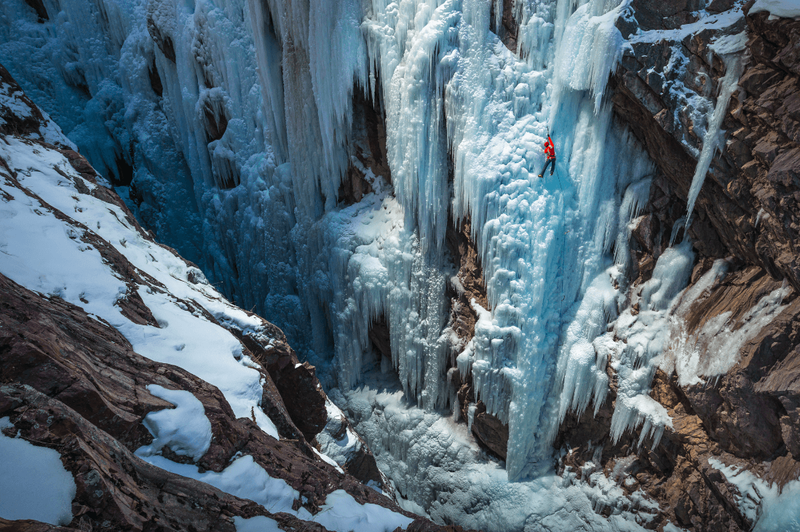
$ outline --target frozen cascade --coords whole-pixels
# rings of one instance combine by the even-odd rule
[[[599,385],[579,380],[574,372],[584,370],[585,361],[575,345],[605,329],[614,292],[609,276],[619,277],[609,253],[621,226],[626,226],[632,213],[620,214],[620,196],[627,186],[653,172],[648,159],[628,136],[612,123],[610,110],[600,99],[606,77],[587,65],[598,57],[563,52],[561,48],[606,50],[609,68],[619,53],[621,38],[613,23],[623,6],[593,2],[582,5],[571,15],[561,4],[528,16],[549,17],[544,24],[524,24],[520,27],[562,37],[543,51],[550,56],[531,58],[539,51],[531,49],[527,64],[518,62],[492,35],[482,35],[474,28],[461,29],[460,68],[447,92],[448,124],[455,158],[454,211],[459,219],[469,212],[483,262],[495,328],[478,331],[488,337],[476,336],[475,344],[489,347],[471,352],[471,361],[460,365],[471,369],[477,392],[490,411],[509,423],[507,471],[512,480],[536,473],[539,459],[545,471],[549,466],[549,447],[558,427],[560,404],[573,409]],[[535,175],[543,163],[541,149],[549,124],[559,153],[558,178],[538,181]],[[463,5],[466,18],[471,4],[477,27],[481,16],[489,16],[486,7],[477,2]],[[564,316],[575,323],[562,332]],[[548,64],[545,70],[531,69],[528,64]],[[538,37],[525,36],[523,40],[536,41]]]

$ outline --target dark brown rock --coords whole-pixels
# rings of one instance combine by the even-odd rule
[[[391,183],[391,173],[388,163],[386,147],[386,134],[380,100],[373,102],[368,100],[366,96],[356,90],[353,99],[354,127],[353,154],[360,164],[351,163],[342,179],[338,193],[338,201],[345,205],[351,205],[361,201],[364,195],[374,192],[373,180],[378,178],[387,184]],[[366,171],[372,170],[372,175],[368,177]]]
[[[652,29],[673,29],[685,24],[696,21],[697,17],[692,13],[704,7],[699,0],[669,0],[661,2],[649,2],[646,0],[634,0],[632,6],[634,9],[636,19],[643,30]]]
[[[197,462],[202,468],[217,471],[224,469],[237,453],[248,454],[274,478],[283,478],[304,497],[306,507],[315,512],[332,489],[345,489],[359,501],[392,506],[389,500],[316,458],[304,441],[276,440],[265,434],[249,419],[235,419],[229,405],[217,389],[179,368],[152,362],[131,351],[127,341],[111,328],[88,317],[82,310],[59,299],[47,300],[0,276],[0,331],[6,331],[0,338],[0,348],[4,361],[0,381],[15,383],[0,401],[1,416],[11,415],[14,423],[17,398],[21,393],[29,401],[49,404],[44,418],[60,411],[69,426],[78,424],[82,429],[58,429],[58,434],[75,434],[75,448],[84,448],[83,437],[89,438],[100,457],[92,456],[92,466],[76,465],[71,471],[100,470],[104,485],[126,484],[119,472],[130,470],[131,451],[152,440],[140,422],[149,411],[170,407],[169,403],[149,395],[144,386],[157,383],[170,389],[188,389],[202,402],[212,428],[213,437],[209,451]],[[157,492],[147,494],[139,487],[134,500],[104,488],[109,498],[102,501],[78,498],[82,506],[75,514],[91,520],[110,520],[116,523],[129,523],[131,508],[143,502],[168,514],[174,510],[156,498]],[[48,440],[47,434],[22,435],[43,443],[50,441],[60,450],[66,444],[60,440]],[[180,514],[175,518],[181,530],[193,523],[192,518]],[[363,460],[355,466],[367,470],[370,466]],[[46,397],[27,384],[34,385],[53,398]],[[21,408],[24,412],[39,416],[29,409]],[[97,469],[102,462],[104,469]]]
[[[449,284],[447,296],[450,300],[450,327],[459,340],[458,345],[452,345],[448,364],[450,369],[451,384],[457,392],[462,421],[469,419],[471,405],[476,406],[472,418],[471,432],[479,443],[504,461],[507,455],[508,425],[502,422],[494,415],[487,413],[485,403],[476,400],[470,375],[464,381],[455,366],[456,357],[474,335],[474,331],[478,316],[472,305],[473,300],[484,308],[488,307],[483,272],[477,250],[470,233],[471,221],[468,216],[461,223],[460,227],[456,227],[454,223],[449,224],[446,234],[446,243],[458,269],[457,277],[459,285]]]
[[[458,270],[457,277],[461,286],[448,285],[448,291],[447,295],[451,301],[451,328],[462,342],[461,349],[474,335],[474,327],[477,320],[477,314],[470,303],[474,299],[482,307],[487,308],[488,304],[482,266],[478,255],[477,248],[471,238],[471,219],[467,216],[458,227],[451,221],[446,232],[446,245],[452,256]],[[452,352],[449,367],[455,366],[455,358],[459,352]]]
[[[476,438],[497,456],[505,461],[507,454],[507,447],[509,434],[508,429],[508,425],[503,423],[495,416],[487,413],[485,404],[481,401],[477,402],[471,429]]]
[[[473,530],[468,530],[456,525],[444,525],[446,526],[435,525],[424,519],[417,519],[409,525],[405,530],[405,532],[476,532]],[[399,528],[394,531],[395,532],[401,531],[401,529]]]
[[[325,406],[326,396],[316,376],[315,369],[308,362],[285,366],[282,370],[272,373],[275,384],[294,423],[310,442],[325,426],[327,422],[327,412]]]
[[[384,316],[382,314],[378,319],[372,322],[368,332],[368,336],[373,346],[381,355],[391,361],[391,349],[390,332],[388,324]]]
[[[330,416],[326,429],[331,438],[338,442],[354,437],[358,440],[354,448],[347,457],[343,467],[346,472],[365,483],[372,481],[377,482],[385,493],[393,493],[393,488],[385,483],[373,454],[364,440],[355,430],[350,422],[342,413]]]

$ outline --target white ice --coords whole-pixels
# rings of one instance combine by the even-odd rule
[[[730,38],[724,38],[712,44],[711,47],[720,53],[727,71],[719,83],[719,92],[714,110],[708,119],[708,127],[703,140],[701,153],[698,159],[689,192],[687,203],[687,213],[684,227],[690,226],[695,203],[699,194],[712,160],[721,141],[720,127],[726,114],[730,98],[738,86],[738,81],[744,69],[744,62],[741,56],[741,52],[744,47],[744,34],[740,34]]]

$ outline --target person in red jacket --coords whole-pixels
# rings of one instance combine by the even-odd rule
[[[542,178],[548,167],[548,166],[552,164],[550,171],[550,175],[552,176],[555,169],[556,162],[556,158],[553,141],[548,134],[547,140],[544,145],[544,150],[546,157],[546,162],[544,167],[542,171],[538,177]]]

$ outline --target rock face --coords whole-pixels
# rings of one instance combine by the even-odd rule
[[[754,520],[738,504],[741,493],[712,462],[744,469],[779,488],[800,476],[798,448],[798,391],[800,384],[798,273],[798,203],[800,68],[800,20],[769,19],[768,13],[748,14],[727,28],[700,31],[679,41],[638,39],[626,52],[611,82],[615,117],[630,127],[657,165],[649,200],[632,233],[635,289],[650,278],[655,262],[668,245],[674,225],[685,215],[688,195],[703,140],[704,117],[715,106],[726,64],[710,45],[718,37],[746,32],[749,57],[723,120],[724,144],[714,157],[696,205],[689,231],[697,258],[690,286],[695,285],[716,259],[728,258],[729,272],[703,292],[685,318],[685,334],[696,337],[715,320],[724,319],[729,324],[722,334],[733,335],[747,326],[753,310],[766,295],[782,290],[781,312],[738,347],[736,362],[725,374],[701,384],[680,383],[678,377],[657,371],[650,395],[666,408],[673,422],[657,447],[639,446],[630,434],[613,443],[607,435],[616,398],[613,388],[597,415],[568,416],[554,445],[570,451],[560,460],[560,466],[581,472],[589,466],[602,469],[610,479],[626,472],[634,479],[623,484],[627,492],[641,489],[659,502],[662,510],[652,524],[661,527],[666,519],[691,530],[749,530]],[[617,25],[626,37],[637,26],[641,31],[671,29],[696,21],[699,4],[683,1],[655,3],[634,1]],[[710,365],[717,354],[698,343],[700,365]],[[734,3],[715,1],[705,8],[711,12],[729,11]],[[680,84],[689,92],[672,90]]]
[[[270,517],[284,530],[327,530],[321,525],[287,513],[272,512],[256,502],[225,493],[210,485],[157,467],[134,453],[155,442],[150,426],[143,423],[148,415],[174,406],[150,393],[148,386],[187,391],[200,403],[210,428],[210,443],[201,456],[187,456],[166,443],[158,452],[159,457],[177,464],[189,464],[199,472],[224,472],[237,457],[247,456],[271,478],[280,479],[298,494],[290,509],[318,513],[332,491],[343,490],[359,504],[375,504],[411,521],[417,517],[400,509],[394,502],[318,457],[315,438],[328,423],[327,399],[311,365],[300,363],[279,328],[214,296],[194,294],[188,286],[208,286],[200,270],[157,243],[137,223],[118,196],[102,184],[102,179],[0,67],[0,132],[6,144],[16,143],[32,154],[26,173],[55,172],[54,179],[76,203],[81,195],[101,202],[125,231],[133,231],[138,242],[111,242],[48,202],[21,181],[24,177],[13,160],[0,155],[0,202],[8,208],[13,202],[28,201],[36,214],[68,227],[70,238],[107,268],[122,287],[109,303],[126,323],[143,327],[154,336],[175,334],[151,301],[155,294],[165,295],[188,316],[230,332],[235,354],[260,376],[261,399],[257,406],[274,423],[281,440],[269,435],[256,422],[255,405],[248,416],[237,418],[223,391],[183,368],[137,354],[119,322],[114,325],[57,294],[48,295],[30,290],[0,272],[0,418],[8,418],[12,426],[3,430],[6,437],[16,437],[57,450],[65,469],[73,475],[77,489],[72,506],[73,520],[65,529],[33,521],[0,521],[0,530],[236,530],[234,518]],[[367,480],[382,481],[371,453],[364,442],[346,468]],[[136,252],[149,249],[149,261],[174,260],[171,276],[158,279],[137,265]],[[169,293],[168,284],[184,275],[183,298]],[[415,530],[443,530],[420,517],[410,525]],[[183,350],[176,335],[174,350]],[[76,302],[89,305],[82,294]]]
[[[800,85],[796,64],[792,63],[800,38],[800,22],[786,19],[769,21],[767,12],[748,16],[718,34],[708,30],[685,38],[680,42],[634,43],[622,61],[622,67],[614,77],[614,108],[618,117],[631,127],[658,165],[668,195],[685,204],[702,138],[687,108],[686,96],[669,90],[672,84],[683,83],[712,108],[725,68],[722,59],[708,46],[713,37],[747,31],[750,60],[729,105],[722,128],[726,133],[726,142],[714,160],[695,206],[695,221],[689,229],[697,250],[705,257],[735,256],[744,262],[761,266],[775,278],[789,280],[797,289],[799,276],[793,246],[797,239],[797,200],[795,194],[800,136],[797,119]],[[682,53],[688,63],[685,70],[665,68],[672,54]],[[637,19],[649,20],[651,12],[642,7],[634,13]]]
[[[249,454],[255,451],[277,468],[297,477],[295,483],[310,495],[308,479],[322,471],[338,476],[332,468],[313,459],[313,453],[294,442],[284,445],[266,435],[247,419],[236,419],[219,390],[179,368],[150,361],[131,351],[130,344],[115,330],[88,316],[80,309],[57,298],[47,300],[0,275],[0,291],[2,295],[0,348],[3,358],[0,379],[5,383],[0,390],[0,417],[9,416],[15,428],[11,436],[18,436],[60,450],[65,468],[73,474],[78,489],[73,505],[74,525],[113,523],[113,528],[141,530],[147,526],[159,526],[166,530],[234,529],[231,516],[269,515],[258,504],[227,495],[205,484],[163,471],[133,455],[134,450],[153,441],[142,421],[150,411],[171,408],[170,404],[149,394],[145,386],[154,383],[169,389],[190,389],[203,405],[214,435],[209,451],[197,462],[200,467],[221,472],[237,451]],[[304,463],[323,470],[304,473],[299,466]],[[287,515],[289,525],[300,521]]]
[[[451,385],[457,393],[460,417],[469,423],[473,434],[478,442],[493,454],[505,460],[507,455],[508,427],[495,416],[487,413],[485,404],[475,396],[471,375],[464,382],[456,367],[456,358],[473,336],[478,316],[472,305],[473,301],[484,308],[488,307],[482,268],[476,247],[471,238],[470,231],[471,221],[467,217],[458,229],[453,223],[449,224],[446,236],[446,243],[458,269],[457,277],[458,284],[451,282],[448,287],[451,312],[448,326],[458,340],[451,344],[448,375],[451,380]]]

